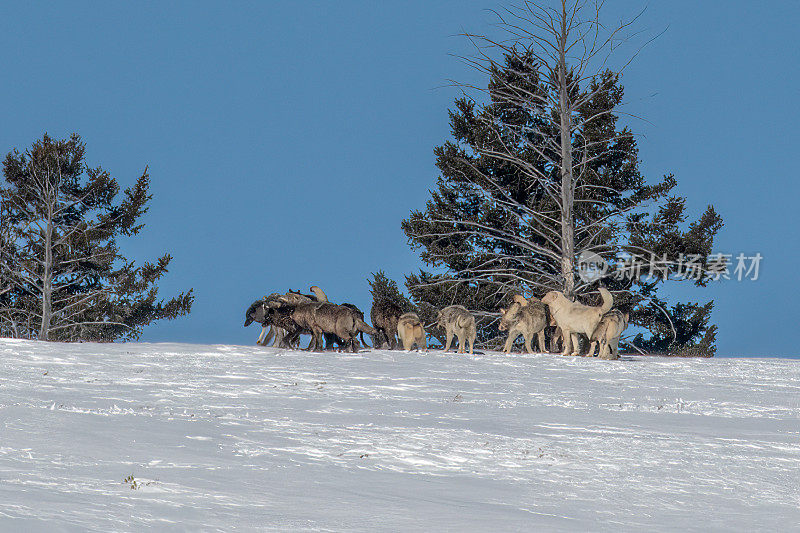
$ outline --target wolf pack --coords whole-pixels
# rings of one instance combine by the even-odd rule
[[[329,301],[325,292],[316,285],[310,287],[310,295],[291,290],[285,293],[273,293],[252,303],[246,311],[244,327],[257,323],[263,326],[256,344],[292,349],[299,349],[301,335],[311,335],[311,341],[305,350],[321,351],[335,349],[358,352],[362,345],[369,348],[363,337],[364,333],[371,335],[375,349],[397,349],[401,346],[408,351],[415,347],[421,351],[428,351],[426,326],[416,313],[403,311],[397,303],[387,299],[374,300],[370,315],[372,325],[366,323],[363,312],[355,305],[348,303],[335,304]],[[551,351],[558,351],[558,345],[563,346],[562,355],[598,356],[602,359],[619,359],[618,347],[621,335],[628,325],[629,314],[613,307],[614,297],[607,289],[599,287],[602,305],[594,306],[571,300],[560,291],[549,291],[542,299],[516,294],[508,307],[499,309],[500,320],[498,330],[508,333],[502,352],[510,353],[516,340],[522,335],[527,353],[534,353],[532,343],[536,337],[538,352],[546,353],[546,335],[550,338]],[[451,305],[439,310],[436,322],[429,325],[438,327],[445,336],[444,351],[449,351],[454,338],[458,341],[457,352],[473,354],[477,333],[475,316],[463,305]]]

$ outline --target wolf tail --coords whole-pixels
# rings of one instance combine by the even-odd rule
[[[362,345],[367,348],[371,347],[370,346],[370,345],[366,343],[363,336],[364,334],[364,332],[359,331],[359,333]],[[377,331],[376,332],[377,334]]]
[[[608,290],[603,287],[598,288],[603,301],[601,308],[601,313],[605,314],[612,309],[614,300],[613,296]]]
[[[371,335],[377,335],[377,330],[370,326],[360,318],[355,318],[355,324],[357,331]],[[363,335],[362,340],[363,342]]]

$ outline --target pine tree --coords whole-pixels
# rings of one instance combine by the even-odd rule
[[[549,290],[560,290],[569,296],[587,295],[597,287],[597,280],[578,280],[576,265],[579,252],[591,252],[613,263],[624,257],[676,259],[681,253],[707,257],[723,221],[710,205],[700,219],[686,226],[685,198],[673,194],[678,181],[670,174],[651,184],[640,174],[636,139],[628,127],[619,125],[619,107],[624,97],[620,71],[603,70],[588,75],[589,61],[582,58],[568,65],[565,50],[602,26],[596,18],[580,22],[580,1],[570,7],[563,1],[559,11],[528,3],[517,11],[510,42],[470,35],[502,53],[499,63],[485,55],[485,48],[479,47],[481,56],[473,63],[490,78],[483,102],[466,96],[456,99],[450,118],[453,140],[435,148],[436,164],[441,174],[424,211],[415,210],[401,225],[411,244],[432,271],[407,276],[407,286],[415,302],[443,306],[455,300],[484,315],[493,314],[510,293],[541,296]],[[641,350],[712,355],[715,327],[708,324],[713,303],[668,305],[656,294],[663,281],[634,278],[602,280],[614,293],[619,307],[633,310],[632,323],[648,330],[650,337],[640,336],[633,342]],[[529,39],[523,27],[526,16],[546,30],[544,39]],[[479,338],[486,343],[497,333],[487,325],[479,328]],[[701,287],[707,280],[702,277],[694,282]]]
[[[403,312],[416,312],[416,307],[399,289],[397,282],[387,277],[384,271],[380,270],[372,274],[372,279],[368,281],[370,288],[370,293],[373,298],[373,302],[388,301],[397,305],[401,308]]]
[[[8,290],[0,303],[0,327],[3,334],[17,337],[67,341],[84,340],[107,341],[138,338],[143,327],[156,320],[171,319],[189,313],[193,300],[192,289],[165,302],[159,299],[156,283],[167,271],[172,256],[165,254],[152,263],[146,262],[140,266],[120,255],[117,239],[137,236],[143,227],[139,219],[147,210],[150,198],[148,170],[118,200],[119,184],[101,167],[91,168],[85,164],[85,145],[76,133],[65,140],[54,140],[46,134],[23,153],[14,150],[4,159],[3,170],[6,186],[0,189],[0,199],[3,221],[1,280]]]

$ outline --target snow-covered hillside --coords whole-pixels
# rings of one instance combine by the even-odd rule
[[[462,355],[441,353],[367,352],[359,354],[312,354],[257,347],[164,344],[70,345],[0,340],[3,367],[0,388],[0,526],[3,531],[221,530],[492,531],[525,530],[786,530],[800,524],[800,361],[775,359],[681,360],[650,358],[604,361],[546,355]]]

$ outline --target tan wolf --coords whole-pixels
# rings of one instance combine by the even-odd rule
[[[427,351],[426,338],[426,334],[423,326],[417,314],[413,313],[404,313],[398,320],[397,328],[400,340],[403,344],[405,350],[410,351],[413,345],[416,344],[420,350]]]
[[[469,354],[473,354],[474,344],[476,337],[476,328],[475,319],[464,306],[458,305],[451,305],[439,311],[438,318],[438,327],[446,331],[446,345],[444,349],[445,353],[449,350],[454,334],[458,340],[458,353],[464,353],[465,347],[465,342],[469,342]]]
[[[604,315],[595,329],[590,338],[591,343],[588,354],[590,356],[594,356],[595,346],[599,343],[599,358],[604,359],[619,359],[618,345],[621,335],[626,328],[629,322],[629,313],[624,313],[617,309],[613,309]]]
[[[499,326],[500,331],[510,331],[503,350],[506,353],[510,353],[513,343],[519,335],[524,335],[525,347],[528,353],[533,353],[531,343],[534,335],[537,335],[539,352],[545,353],[545,339],[544,330],[547,324],[546,307],[536,298],[526,299],[520,295],[514,295],[514,301],[508,309],[500,308],[501,320]]]
[[[613,297],[607,289],[600,286],[599,290],[604,303],[600,307],[588,306],[577,302],[573,302],[566,298],[563,293],[556,291],[548,292],[541,301],[548,305],[551,315],[562,332],[564,341],[563,355],[579,355],[580,349],[579,334],[590,337],[604,314],[608,312],[613,306]]]

